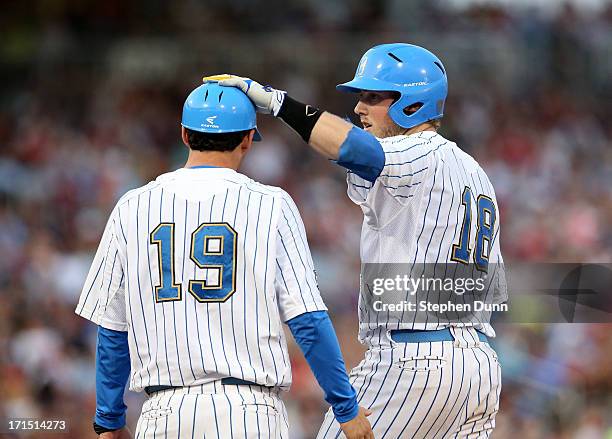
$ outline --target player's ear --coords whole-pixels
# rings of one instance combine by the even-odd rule
[[[190,148],[189,142],[188,141],[187,132],[184,126],[181,126],[181,135],[183,143],[189,148]]]
[[[251,129],[248,133],[243,139],[243,140],[240,145],[241,150],[242,149],[243,153],[246,153],[248,150],[252,145],[255,129]]]

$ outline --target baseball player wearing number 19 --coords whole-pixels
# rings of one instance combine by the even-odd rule
[[[96,412],[93,429],[104,439],[128,438],[123,392],[128,379],[131,390],[148,394],[135,433],[137,438],[147,438],[288,439],[287,411],[279,395],[291,385],[291,368],[282,324],[286,322],[312,369],[344,433],[351,439],[373,439],[367,411],[358,407],[354,388],[350,385],[336,336],[319,293],[302,219],[291,197],[280,188],[263,185],[236,171],[254,141],[260,140],[254,107],[242,91],[207,83],[195,89],[184,102],[181,135],[190,153],[185,167],[162,175],[153,182],[124,194],[112,211],[75,312],[99,325],[96,358]]]
[[[401,43],[376,45],[362,56],[353,79],[336,87],[341,91],[355,93],[359,98],[354,110],[360,120],[362,129],[329,113],[296,101],[283,92],[242,77],[227,75],[204,79],[243,89],[260,112],[275,115],[293,128],[315,151],[347,168],[348,197],[362,209],[364,217],[361,235],[361,264],[439,264],[461,266],[486,277],[491,287],[489,293],[495,303],[505,302],[507,298],[500,245],[500,219],[494,189],[486,174],[473,158],[439,133],[448,86],[446,69],[438,57],[422,47]],[[488,339],[496,335],[488,320],[467,323],[431,317],[424,322],[386,319],[384,313],[373,314],[371,290],[361,287],[359,309],[359,340],[369,348],[363,361],[350,372],[351,383],[356,387],[359,403],[374,412],[370,418],[375,438],[445,438],[449,437],[486,438],[494,428],[501,386],[500,365]],[[318,434],[319,439],[338,438],[342,433],[330,410]]]

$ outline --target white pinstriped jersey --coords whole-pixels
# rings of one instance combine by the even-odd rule
[[[412,264],[450,263],[457,260],[452,257],[453,246],[461,246],[463,234],[467,234],[464,245],[466,260],[473,264],[474,249],[479,246],[495,273],[490,273],[493,302],[498,303],[505,301],[507,297],[499,239],[499,213],[493,187],[486,174],[476,161],[455,144],[432,130],[406,135],[378,139],[385,153],[385,166],[377,180],[373,184],[350,172],[347,176],[349,198],[360,206],[364,214],[360,251],[362,264],[387,264],[391,263]],[[416,329],[439,329],[449,325],[429,320],[425,323],[403,323],[391,325],[378,319],[373,323],[372,311],[365,305],[364,294],[371,294],[362,290],[360,294],[360,340],[367,340],[380,335],[380,330],[403,328]],[[482,198],[489,203],[485,220],[490,227],[491,239],[483,239],[476,245],[479,233],[478,204]],[[496,335],[488,323],[477,327],[490,336]],[[462,225],[466,222],[466,205],[470,209],[465,231]],[[494,211],[492,218],[490,210]]]
[[[154,181],[123,196],[112,212],[82,292],[76,313],[108,329],[128,332],[131,363],[130,389],[137,392],[150,385],[187,386],[201,384],[225,377],[235,377],[268,386],[288,387],[292,380],[286,344],[281,324],[303,313],[326,309],[321,299],[301,217],[290,196],[279,188],[262,185],[228,168],[184,168],[160,176]]]

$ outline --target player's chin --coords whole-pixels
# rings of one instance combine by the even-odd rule
[[[364,126],[363,130],[371,134],[376,137],[380,137],[378,136],[378,132],[373,126],[369,125],[368,126]]]

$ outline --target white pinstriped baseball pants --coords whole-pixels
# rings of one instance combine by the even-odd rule
[[[488,344],[479,341],[475,330],[471,328],[450,328],[455,341],[415,343],[398,343],[388,340],[388,346],[371,346],[362,362],[350,372],[351,384],[355,387],[360,405],[371,409],[373,413],[369,418],[376,439],[405,439],[420,438],[433,439],[454,437],[465,438],[488,438],[495,425],[495,416],[498,410],[501,385],[501,371],[496,354]],[[344,438],[330,408],[316,439]]]
[[[279,391],[260,386],[240,385],[221,385],[219,381],[206,384],[167,390],[154,393],[144,402],[134,437],[140,439],[177,438],[260,439],[288,439],[288,426],[287,415],[284,404],[279,397]]]

